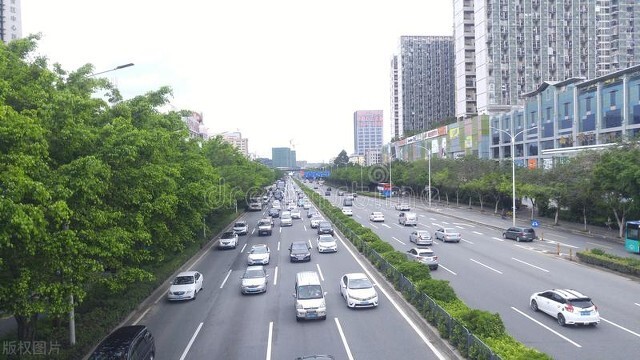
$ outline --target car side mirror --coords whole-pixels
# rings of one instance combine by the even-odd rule
[[[322,294],[324,294],[325,297],[328,293],[326,291]]]
[[[294,293],[292,293],[292,297],[296,298],[296,294]]]

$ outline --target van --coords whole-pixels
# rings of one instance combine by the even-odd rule
[[[416,213],[408,212],[401,212],[399,215],[399,224],[404,225],[402,226],[410,225],[417,226],[417,215]]]
[[[295,298],[296,320],[299,321],[305,319],[317,319],[326,320],[326,303],[325,298],[326,294],[323,290],[318,274],[314,271],[304,271],[296,274],[296,279],[293,297]]]

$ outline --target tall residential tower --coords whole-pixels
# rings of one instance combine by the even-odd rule
[[[454,0],[454,35],[456,42],[456,118],[462,119],[473,115],[508,109],[513,105],[522,104],[521,95],[533,91],[544,81],[562,81],[572,78],[595,78],[640,63],[640,25],[640,4],[635,0],[499,0]]]
[[[454,45],[453,38],[449,36],[400,36],[400,53],[393,57],[391,64],[392,88],[391,105],[392,117],[394,121],[394,136],[400,136],[428,129],[434,124],[454,116],[455,110],[454,96],[455,92],[454,81]]]
[[[354,134],[354,154],[365,156],[370,151],[379,151],[383,143],[383,110],[360,110],[354,112],[353,118]]]

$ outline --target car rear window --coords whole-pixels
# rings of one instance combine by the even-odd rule
[[[594,306],[590,298],[581,298],[579,299],[573,299],[569,301],[571,305],[581,308],[588,308]]]

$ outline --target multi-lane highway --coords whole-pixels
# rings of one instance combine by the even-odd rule
[[[305,210],[302,219],[295,219],[292,227],[280,227],[276,218],[272,236],[258,236],[255,226],[266,211],[245,213],[242,218],[250,224],[250,234],[241,237],[236,250],[219,250],[213,247],[190,262],[185,270],[197,270],[204,275],[204,288],[193,301],[168,303],[163,292],[142,313],[132,318],[132,323],[146,324],[156,338],[156,359],[294,359],[299,356],[328,353],[338,359],[447,359],[447,349],[431,343],[419,327],[387,293],[384,286],[377,286],[380,299],[378,308],[350,310],[340,295],[338,284],[341,275],[351,272],[368,272],[361,265],[362,259],[349,249],[338,234],[338,253],[319,254],[315,249],[316,230],[310,228]],[[318,272],[327,295],[327,320],[296,321],[293,295],[295,274],[307,270]],[[268,291],[264,294],[240,295],[240,277],[247,266],[247,252],[251,244],[267,243],[271,250],[271,262],[266,266],[269,277]],[[288,246],[293,240],[305,240],[314,246],[311,261],[306,263],[289,263]],[[295,199],[293,185],[288,183],[287,198]]]
[[[471,307],[499,313],[509,333],[522,343],[551,355],[555,359],[625,359],[637,357],[640,352],[640,283],[620,275],[593,268],[555,256],[557,244],[562,243],[563,248],[584,249],[586,243],[595,240],[553,230],[545,230],[543,242],[537,240],[532,243],[520,243],[502,238],[502,231],[472,219],[454,218],[437,211],[430,211],[423,203],[410,202],[413,211],[418,214],[418,229],[425,229],[433,232],[437,225],[456,228],[462,235],[462,241],[458,243],[444,243],[434,240],[433,249],[439,257],[440,268],[432,273],[432,277],[449,281],[459,297]],[[598,307],[602,321],[597,327],[581,326],[561,327],[553,318],[529,308],[529,298],[532,293],[553,288],[573,288],[590,296]],[[356,199],[353,209],[353,218],[364,225],[370,227],[384,240],[403,252],[415,246],[409,242],[409,234],[415,227],[404,227],[398,224],[398,213],[392,205],[398,200],[375,199],[361,196]],[[385,216],[385,223],[370,223],[367,216],[373,211],[382,211]],[[333,190],[331,196],[325,197],[338,207],[342,198]]]

